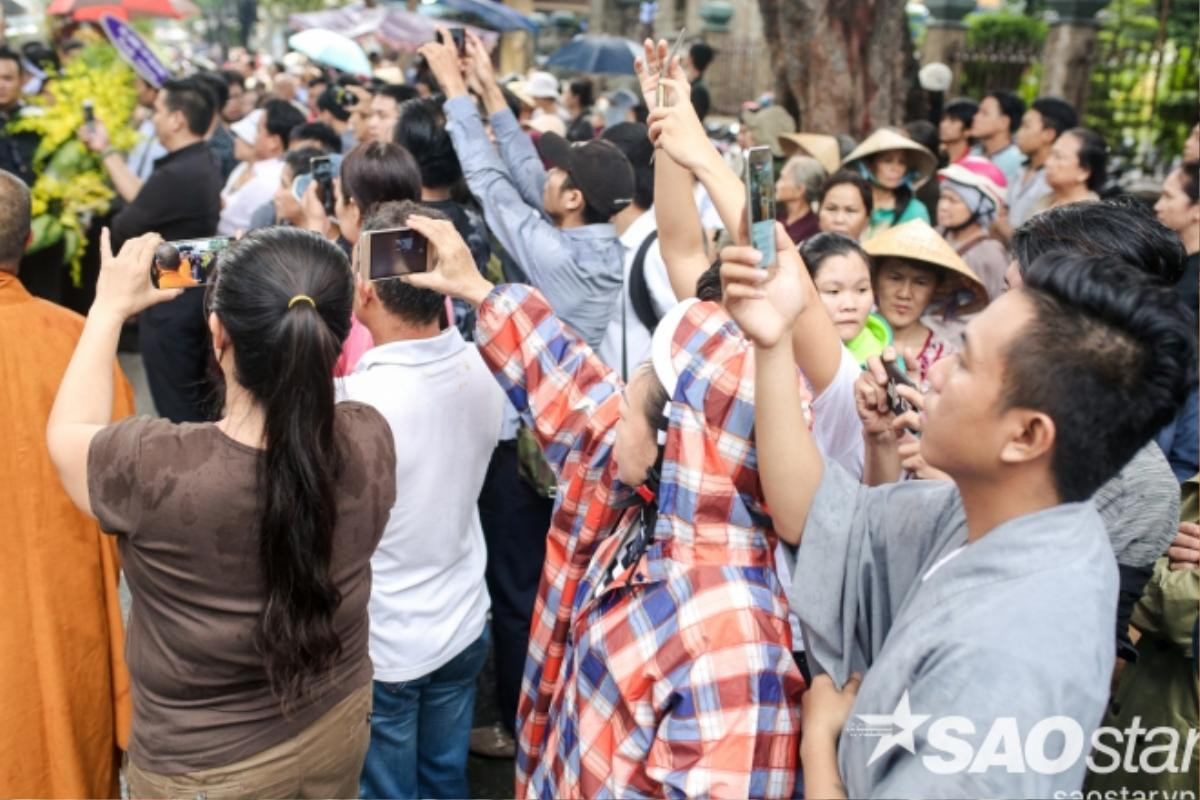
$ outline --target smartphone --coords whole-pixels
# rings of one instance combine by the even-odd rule
[[[775,244],[775,184],[773,174],[773,158],[770,146],[752,147],[746,152],[745,182],[747,189],[747,215],[750,244],[763,255],[759,266],[765,268],[771,266],[776,261]]]
[[[201,287],[207,285],[216,274],[221,254],[233,240],[229,237],[215,237],[211,238],[183,240],[162,243],[155,251],[151,271],[152,284],[157,288],[167,289]]]
[[[90,100],[84,100],[82,106],[84,121],[84,125],[89,131],[95,128],[95,119],[93,102]]]
[[[919,388],[898,365],[895,361],[886,361],[882,362],[888,377],[888,381],[885,388],[885,392],[890,410],[894,415],[898,416],[912,410],[911,404],[906,400],[902,398],[896,389],[897,385],[905,385],[919,392]],[[920,439],[920,432],[906,426],[905,431]]]
[[[466,56],[466,45],[465,30],[461,27],[453,27],[448,29],[453,43],[456,48],[458,56],[462,58]],[[439,32],[439,41],[441,41],[441,37]]]
[[[364,280],[381,280],[415,272],[428,271],[430,254],[427,237],[407,227],[391,229],[364,232],[359,239],[359,255],[360,273]]]
[[[658,107],[665,107],[666,103],[665,86],[662,84],[662,80],[668,77],[670,65],[673,59],[677,57],[685,37],[686,33],[686,28],[681,28],[672,47],[668,53],[667,60],[660,65],[659,81],[656,91],[656,103]]]
[[[320,196],[327,216],[334,216],[335,199],[332,181],[334,174],[332,157],[327,155],[314,157],[311,160],[311,168],[312,180],[317,182]]]

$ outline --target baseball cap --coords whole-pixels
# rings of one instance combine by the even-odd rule
[[[634,195],[634,176],[632,167],[624,154],[613,143],[600,139],[572,143],[552,131],[540,135],[537,145],[539,153],[544,161],[567,172],[582,192],[587,203],[604,217],[609,218],[630,205]]]

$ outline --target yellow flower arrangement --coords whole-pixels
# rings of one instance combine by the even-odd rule
[[[78,286],[81,281],[82,260],[86,246],[86,230],[94,216],[107,213],[115,193],[109,183],[98,156],[90,152],[78,138],[78,131],[84,126],[83,108],[86,100],[92,103],[96,119],[107,129],[112,147],[119,150],[131,149],[137,142],[137,132],[131,121],[136,102],[133,71],[121,60],[113,47],[106,43],[96,43],[88,46],[48,83],[48,95],[37,98],[21,118],[10,123],[10,130],[37,133],[41,139],[34,161],[34,169],[38,176],[31,190],[34,221],[32,252],[62,242],[73,283]]]

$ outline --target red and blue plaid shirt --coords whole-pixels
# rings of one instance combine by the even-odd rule
[[[512,284],[497,288],[480,308],[476,339],[485,359],[534,432],[559,481],[518,711],[517,796],[535,798],[668,796],[791,797],[798,791],[799,699],[804,684],[792,660],[786,603],[773,567],[774,532],[762,506],[753,445],[753,362],[751,349],[718,305],[699,302],[688,311],[674,338],[674,357],[681,377],[671,406],[653,539],[641,558],[604,580],[625,531],[639,513],[626,505],[633,490],[618,481],[612,448],[619,411],[621,382],[572,331],[558,321],[536,289]]]

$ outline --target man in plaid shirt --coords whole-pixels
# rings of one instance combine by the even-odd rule
[[[435,271],[406,277],[414,284],[459,297],[479,307],[476,339],[485,360],[533,430],[559,480],[518,713],[517,796],[530,798],[667,796],[792,797],[797,791],[800,695],[805,687],[792,659],[785,600],[773,568],[774,532],[762,506],[753,445],[752,351],[727,316],[714,302],[682,305],[658,328],[655,367],[643,366],[625,387],[573,331],[559,322],[537,290],[521,285],[494,287],[479,275],[451,225],[410,217],[411,227],[428,236],[438,257]],[[656,466],[661,458],[661,479],[655,488]],[[662,450],[654,428],[666,434]]]

